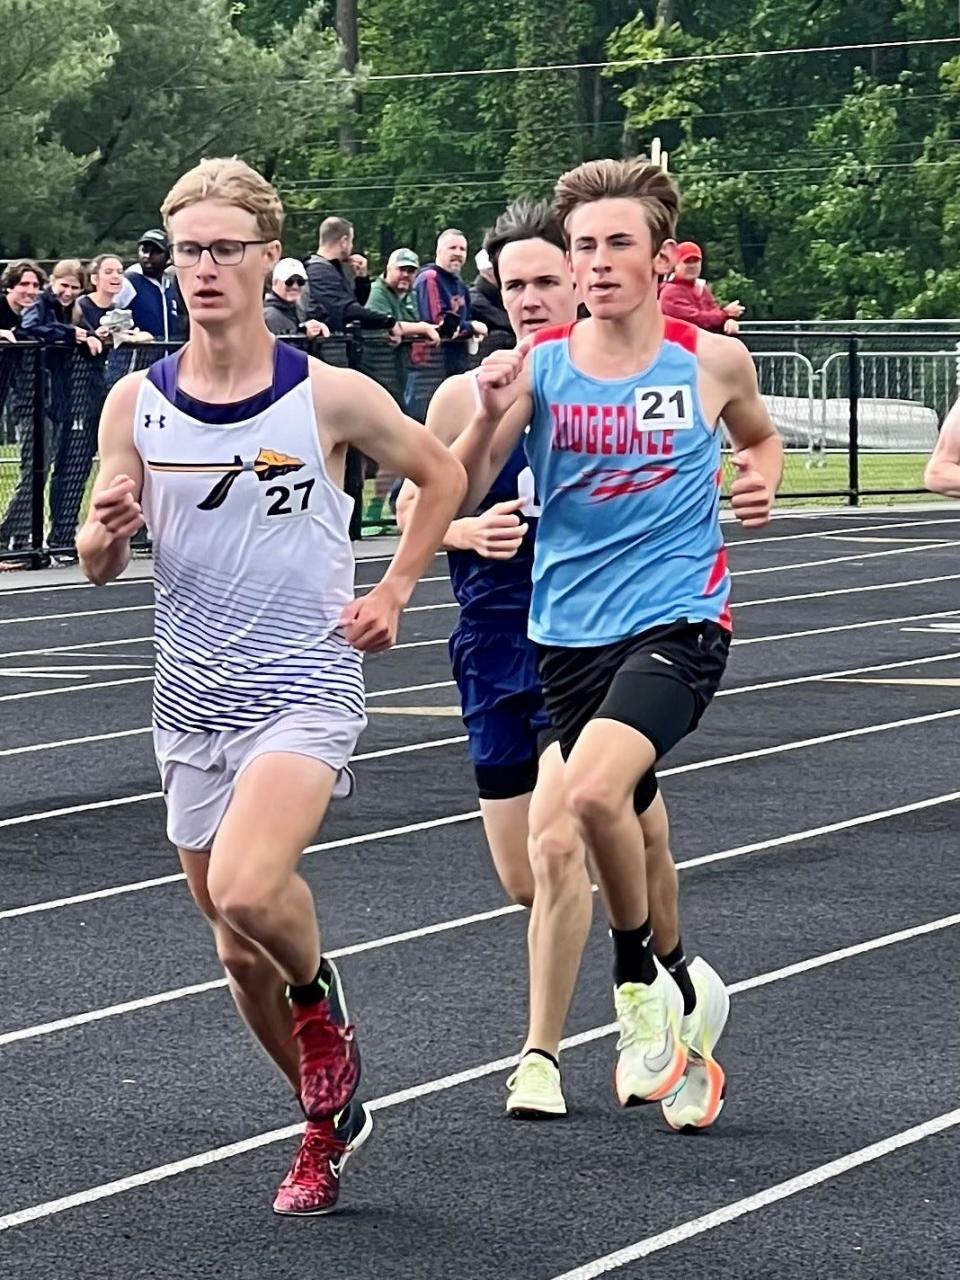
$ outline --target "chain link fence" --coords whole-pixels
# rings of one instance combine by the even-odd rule
[[[741,336],[754,357],[761,393],[787,448],[781,500],[839,499],[855,505],[864,497],[920,494],[925,463],[960,385],[960,333],[945,326],[859,332],[837,329],[803,329],[782,325],[774,329],[746,329]],[[122,344],[94,358],[87,350],[25,343],[0,344],[0,560],[34,565],[73,558],[76,529],[84,517],[96,469],[97,429],[104,400],[111,386],[125,374],[145,368],[176,348],[162,343]],[[434,393],[448,377],[475,367],[492,350],[513,345],[512,334],[494,333],[480,345],[460,340],[433,345],[420,341],[393,346],[382,333],[361,333],[359,329],[318,341],[293,340],[330,365],[358,369],[382,385],[407,414],[423,422]],[[354,500],[353,537],[394,530],[393,502],[401,480],[350,449],[344,486]],[[143,533],[139,550],[149,549]]]

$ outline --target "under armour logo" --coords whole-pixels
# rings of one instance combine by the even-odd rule
[[[144,419],[144,427],[149,428],[153,421],[154,415],[147,413]],[[158,425],[161,430],[165,428],[165,414],[160,414],[158,417]]]

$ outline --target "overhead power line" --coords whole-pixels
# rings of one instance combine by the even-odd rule
[[[536,73],[589,69],[627,68],[699,62],[713,62],[771,57],[942,45],[948,43],[960,43],[960,36],[846,44],[826,46],[807,46],[748,51],[737,51],[612,60],[562,64],[549,64],[494,68],[463,69],[433,72],[373,74],[366,77],[366,82],[409,81],[444,78]]]

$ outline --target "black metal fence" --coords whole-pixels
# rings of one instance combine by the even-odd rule
[[[928,333],[885,331],[882,335],[809,329],[800,332],[781,329],[745,331],[743,338],[755,360],[761,392],[787,447],[781,501],[840,500],[855,506],[863,499],[921,494],[923,468],[960,384],[960,331]],[[160,343],[123,344],[95,358],[82,348],[2,343],[0,347],[0,559],[38,565],[72,557],[77,526],[84,516],[95,471],[99,415],[109,388],[126,373],[145,368],[173,348]],[[475,366],[493,347],[513,345],[512,335],[495,333],[480,347],[460,341],[433,346],[420,342],[394,347],[381,334],[355,331],[306,344],[311,352],[332,365],[359,369],[384,386],[408,414],[422,421],[435,391],[447,377]],[[392,498],[400,481],[351,450],[345,487],[354,499],[353,537],[393,528]]]

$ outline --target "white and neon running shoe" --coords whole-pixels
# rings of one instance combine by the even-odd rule
[[[506,1106],[507,1113],[517,1119],[538,1119],[562,1117],[568,1113],[562,1089],[560,1071],[552,1062],[539,1053],[526,1053],[521,1058],[517,1068],[507,1081],[508,1096]]]
[[[676,1092],[687,1064],[687,1050],[680,1033],[683,1011],[683,1000],[678,986],[657,960],[657,978],[653,984],[625,983],[615,988],[615,1004],[620,1027],[620,1035],[617,1045],[619,1056],[615,1072],[615,1088],[620,1104],[626,1107],[659,1101]]]
[[[712,1055],[729,1017],[730,1000],[723,981],[712,967],[698,956],[689,964],[689,974],[696,993],[697,1001],[694,1011],[682,1020],[680,1035],[688,1054],[686,1071],[678,1091],[662,1101],[662,1112],[666,1121],[673,1129],[683,1132],[692,1132],[706,1129],[716,1121],[724,1105],[725,1093],[725,1074]]]

